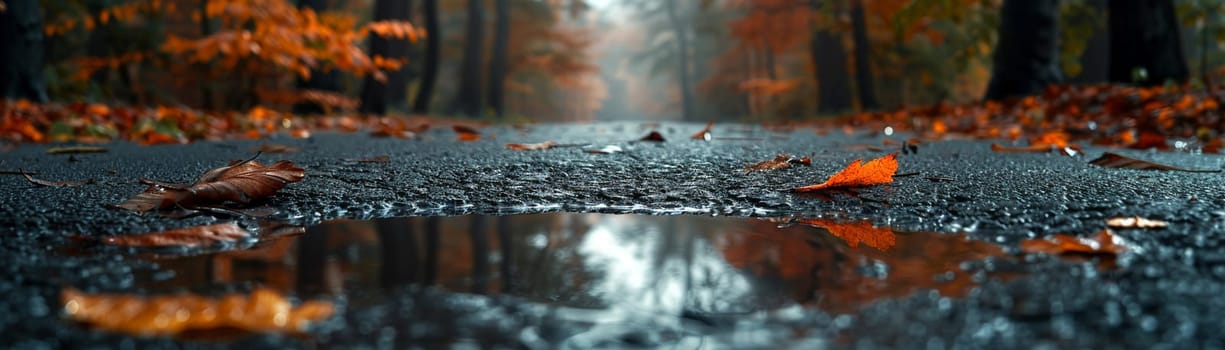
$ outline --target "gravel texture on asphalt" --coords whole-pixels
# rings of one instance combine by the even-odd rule
[[[485,128],[481,141],[459,142],[452,130],[436,128],[413,139],[374,138],[364,135],[318,134],[312,138],[214,142],[146,147],[125,143],[107,144],[108,153],[49,155],[45,151],[55,145],[24,145],[0,155],[0,171],[24,170],[48,181],[94,180],[93,185],[59,188],[34,186],[20,175],[0,175],[0,296],[0,347],[74,347],[98,343],[122,347],[174,347],[183,344],[160,338],[134,338],[88,331],[59,318],[58,290],[65,285],[108,292],[132,289],[134,275],[156,264],[119,254],[67,252],[72,237],[140,233],[233,220],[207,215],[175,219],[108,208],[145,189],[137,178],[188,183],[207,170],[253,156],[252,148],[268,142],[301,147],[302,152],[260,155],[261,163],[287,159],[306,169],[306,178],[281,190],[266,203],[280,211],[271,218],[305,226],[336,218],[366,219],[399,216],[527,213],[556,211],[662,215],[795,216],[866,220],[901,231],[968,232],[970,237],[1000,244],[1015,253],[1018,241],[1059,232],[1087,236],[1104,229],[1106,217],[1138,216],[1170,222],[1163,230],[1118,229],[1115,233],[1136,248],[1120,258],[1116,269],[1099,269],[1094,261],[1069,261],[1045,255],[1027,255],[1020,264],[992,260],[965,263],[967,270],[1022,272],[1023,277],[1008,281],[987,281],[967,298],[951,299],[928,293],[874,304],[853,317],[805,313],[759,321],[760,326],[743,332],[774,332],[772,326],[809,330],[793,341],[809,343],[828,335],[835,346],[907,348],[1022,348],[1051,347],[1224,348],[1225,294],[1225,174],[1100,168],[1087,162],[1109,149],[1088,147],[1083,154],[1069,157],[1055,153],[996,153],[983,141],[958,140],[920,143],[916,152],[898,154],[900,177],[892,184],[825,196],[791,193],[788,189],[820,182],[855,159],[870,159],[901,149],[882,145],[883,138],[906,140],[906,135],[886,136],[874,130],[848,135],[836,130],[821,136],[812,129],[776,130],[741,124],[716,124],[710,142],[690,138],[703,124],[598,123]],[[375,314],[350,313],[322,327],[313,343],[379,346],[381,325],[396,325],[403,309],[438,307],[422,300],[453,300],[451,310],[483,310],[485,317],[463,321],[482,339],[525,342],[517,330],[532,327],[543,334],[573,332],[549,313],[509,298],[445,295],[433,290],[410,290]],[[1218,155],[1132,150],[1111,151],[1186,168],[1221,169],[1225,159]],[[646,325],[587,345],[662,346],[672,337]],[[780,153],[812,157],[812,165],[774,171],[746,172],[745,167]],[[302,346],[305,340],[290,337],[260,336],[215,346]],[[504,143],[552,140],[563,146],[541,151],[511,151]],[[778,343],[758,344],[730,332],[724,345],[769,348]],[[654,129],[662,133],[666,142],[633,142]],[[589,153],[610,144],[623,150],[612,154]],[[551,338],[543,336],[519,345],[548,345]],[[385,164],[353,160],[387,155]],[[254,227],[254,219],[241,219],[243,225]]]

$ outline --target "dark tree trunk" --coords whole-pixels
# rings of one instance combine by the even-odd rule
[[[330,92],[337,92],[340,90],[339,85],[339,73],[336,69],[322,70],[315,69],[310,72],[310,77],[305,79],[299,79],[297,84],[298,90],[314,90]],[[324,106],[313,102],[299,102],[292,107],[295,114],[322,114],[328,112],[328,106]],[[327,10],[327,0],[301,0],[298,7],[311,9],[317,12],[322,12]]]
[[[868,110],[877,108],[878,104],[875,93],[871,69],[870,52],[867,30],[866,15],[863,6],[862,0],[852,0],[851,11],[855,57],[857,91],[861,108]]]
[[[486,218],[482,216],[472,216],[469,230],[469,236],[472,249],[473,266],[472,267],[472,281],[471,292],[477,294],[484,294],[488,293],[489,269],[489,237],[487,233],[487,227]]]
[[[494,39],[489,71],[490,78],[488,90],[489,104],[498,118],[504,117],[505,109],[505,80],[507,73],[508,49],[510,13],[509,0],[496,0],[495,38]]]
[[[1109,34],[1105,27],[1095,26],[1093,31],[1080,58],[1081,72],[1074,77],[1068,77],[1069,82],[1079,84],[1095,84],[1108,82],[1109,76],[1108,70],[1109,62]],[[1107,0],[1092,0],[1088,2],[1094,9],[1096,14],[1107,13],[1106,4]]]
[[[406,64],[399,69],[387,72],[387,78],[386,82],[380,82],[370,75],[364,78],[361,96],[361,113],[386,114],[389,107],[399,110],[407,110],[407,91],[410,78],[410,71]],[[386,38],[373,34],[369,37],[370,43],[370,57],[380,56],[392,59],[408,59],[410,44],[408,39]],[[378,21],[393,20],[408,21],[411,17],[412,0],[377,0],[374,7],[373,20]]]
[[[0,12],[0,91],[4,98],[21,99],[42,103],[47,101],[46,86],[43,78],[44,44],[43,26],[38,0],[4,0],[6,9]]]
[[[682,103],[682,120],[694,120],[693,111],[693,97],[690,87],[691,83],[690,72],[690,62],[689,55],[690,47],[687,32],[685,29],[685,24],[680,21],[677,12],[675,1],[666,1],[665,4],[667,13],[669,20],[672,24],[676,39],[678,56],[679,70],[679,76],[678,80]]]
[[[818,110],[823,113],[837,113],[849,110],[852,106],[852,98],[850,94],[849,79],[845,48],[839,35],[832,30],[820,29],[815,32],[810,44],[810,57],[814,67],[815,77],[818,87]],[[812,0],[809,5],[815,11],[819,6],[818,0]]]
[[[450,111],[472,117],[479,117],[482,113],[483,106],[482,101],[481,80],[482,74],[481,63],[483,59],[482,49],[484,42],[484,21],[483,0],[468,0],[467,20],[464,50],[464,56],[460,68],[461,73],[459,91]]]
[[[1005,0],[1000,11],[999,41],[993,54],[992,76],[984,98],[990,100],[1027,95],[1039,92],[1047,86],[1063,81],[1058,61],[1058,30],[1059,0]]]
[[[201,16],[200,24],[201,34],[202,37],[206,37],[213,34],[213,30],[211,27],[211,20],[207,14],[208,0],[201,0],[198,9]],[[201,100],[201,107],[205,110],[211,110],[215,109],[214,94],[209,82],[204,82],[200,84]],[[202,64],[198,64],[202,70],[206,68]]]
[[[1112,82],[1123,83],[1132,83],[1149,86],[1163,84],[1168,81],[1183,82],[1187,79],[1189,74],[1182,47],[1178,24],[1172,0],[1108,0],[1109,14],[1110,50],[1109,78]],[[1132,74],[1143,70],[1144,74]]]
[[[327,270],[328,250],[327,242],[330,233],[327,229],[313,228],[306,231],[298,241],[297,250],[295,289],[304,295],[311,295],[324,293],[326,288],[325,275]]]
[[[413,103],[413,113],[425,114],[429,112],[434,86],[437,79],[440,54],[441,33],[439,24],[437,0],[424,0],[424,25],[427,33],[426,42],[426,50],[424,59],[422,79]]]

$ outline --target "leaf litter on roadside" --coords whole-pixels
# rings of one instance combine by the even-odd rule
[[[458,141],[471,142],[480,140],[481,136],[480,132],[476,128],[468,126],[462,125],[453,125],[452,129],[457,135]]]
[[[140,212],[173,208],[198,209],[232,203],[245,205],[267,198],[288,184],[302,180],[305,176],[304,169],[295,166],[292,162],[283,160],[269,165],[264,165],[255,161],[254,157],[244,161],[235,161],[226,166],[210,170],[191,184],[175,184],[141,179],[141,183],[148,184],[146,190],[115,206],[119,208]]]
[[[1141,170],[1160,170],[1190,172],[1203,173],[1212,173],[1221,172],[1221,169],[1188,169],[1147,161],[1129,157],[1110,152],[1104,152],[1101,156],[1089,162],[1091,164],[1107,168],[1132,169]]]
[[[219,330],[228,328],[251,332],[304,333],[310,325],[331,317],[335,312],[335,306],[327,300],[306,301],[295,306],[287,297],[276,291],[266,288],[259,288],[247,293],[230,293],[218,298],[187,293],[171,295],[147,296],[124,294],[97,294],[84,292],[73,288],[65,288],[61,294],[64,315],[71,320],[84,323],[99,330],[137,335],[176,335],[191,331]]]
[[[898,153],[894,152],[865,163],[860,159],[855,160],[844,169],[830,177],[824,182],[819,184],[794,188],[793,192],[803,192],[873,186],[892,183],[893,177],[897,170],[898,166],[896,159]]]

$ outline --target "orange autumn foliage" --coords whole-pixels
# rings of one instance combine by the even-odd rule
[[[395,21],[374,22],[354,29],[351,20],[335,14],[317,14],[309,8],[299,8],[285,0],[214,0],[208,2],[205,11],[207,17],[220,19],[222,29],[204,38],[190,40],[169,34],[161,49],[168,53],[179,56],[187,62],[216,64],[223,71],[241,70],[249,67],[246,62],[253,59],[292,72],[303,78],[309,78],[312,69],[338,69],[360,75],[372,74],[379,80],[386,79],[383,70],[396,69],[405,62],[378,57],[367,56],[360,43],[372,32],[384,37],[416,40],[423,35],[407,22]]]
[[[856,160],[849,165],[845,169],[834,175],[824,182],[819,184],[795,188],[794,192],[805,192],[839,188],[862,187],[892,183],[893,177],[897,170],[898,166],[896,159],[897,153],[895,152],[864,163],[860,160]]]
[[[187,294],[147,297],[117,294],[91,294],[69,288],[62,292],[61,301],[66,316],[72,320],[85,323],[101,330],[141,335],[172,335],[193,330],[209,330],[232,328],[254,332],[279,332],[302,333],[312,323],[331,317],[335,311],[331,301],[308,301],[294,307],[288,298],[270,289],[257,289],[246,295],[235,293],[216,298]]]

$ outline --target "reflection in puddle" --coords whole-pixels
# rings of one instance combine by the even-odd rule
[[[851,312],[877,299],[902,297],[921,289],[935,289],[948,296],[962,295],[974,286],[971,277],[959,268],[959,263],[1003,254],[997,246],[950,234],[897,233],[867,224],[809,220],[781,224],[770,220],[689,216],[653,216],[556,213],[497,217],[474,216],[388,219],[373,221],[336,221],[308,228],[305,234],[262,243],[249,250],[160,260],[161,267],[174,273],[142,278],[142,285],[152,291],[240,284],[259,285],[308,297],[319,294],[345,295],[353,307],[379,304],[387,289],[413,285],[437,286],[456,293],[507,294],[548,305],[614,311],[609,315],[706,315],[747,313],[799,304],[839,313]]]

